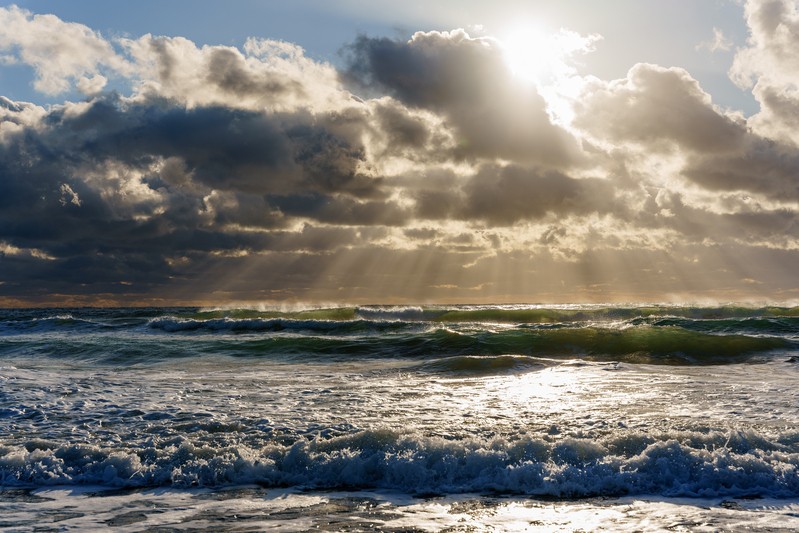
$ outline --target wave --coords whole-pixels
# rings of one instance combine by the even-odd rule
[[[526,434],[512,441],[503,438],[454,440],[398,432],[390,429],[376,429],[326,439],[302,440],[287,444],[269,443],[257,447],[237,446],[218,447],[193,445],[187,438],[170,439],[161,444],[136,447],[81,445],[60,446],[46,441],[33,441],[24,446],[0,446],[0,487],[36,487],[56,485],[88,484],[115,487],[215,487],[244,484],[311,489],[387,489],[418,493],[503,493],[564,498],[656,494],[672,497],[799,497],[799,454],[790,436],[783,442],[750,432],[679,433],[655,436],[643,432],[595,440],[571,437],[553,441]]]
[[[402,320],[406,321],[411,320],[428,320],[431,316],[431,312],[424,309],[418,306],[402,307],[404,306],[390,306],[386,307],[380,306],[370,306],[368,307],[360,307],[356,309],[357,316],[370,320],[379,320],[383,321],[388,320]]]
[[[239,318],[235,319],[227,317],[212,319],[196,319],[167,316],[152,319],[147,323],[150,328],[173,333],[196,331],[242,333],[273,332],[280,332],[285,331],[323,333],[339,335],[354,334],[379,333],[412,329],[419,329],[418,325],[395,321],[351,320],[342,321],[336,320],[322,319],[260,318]]]
[[[433,318],[441,322],[486,322],[509,323],[546,323],[616,321],[655,317],[677,317],[698,320],[714,320],[759,317],[799,317],[799,307],[767,307],[755,308],[739,306],[709,307],[674,306],[632,306],[628,307],[606,306],[526,307],[487,306],[472,308],[468,307],[443,310]]]
[[[592,327],[545,329],[517,329],[494,331],[458,331],[447,329],[437,329],[421,333],[346,339],[319,337],[291,338],[273,338],[258,343],[258,350],[277,354],[287,351],[292,353],[335,354],[369,357],[428,358],[442,358],[458,356],[490,356],[573,357],[604,361],[658,364],[718,364],[742,362],[755,355],[790,347],[791,343],[782,338],[735,335],[717,335],[688,331],[671,327],[658,328],[642,326],[623,329],[612,329]]]
[[[63,314],[56,314],[37,317],[30,317],[0,321],[0,335],[6,334],[38,332],[44,332],[56,330],[78,330],[95,329],[107,327],[107,325],[93,320],[82,318],[77,318],[68,312]]]
[[[778,337],[735,335],[720,335],[691,331],[671,326],[655,327],[647,325],[623,328],[585,327],[563,327],[551,328],[525,327],[495,330],[434,328],[414,332],[406,322],[387,323],[360,322],[344,323],[320,321],[175,321],[168,319],[150,324],[171,331],[202,329],[236,331],[284,332],[295,333],[304,331],[310,334],[258,336],[227,346],[221,341],[213,347],[215,352],[247,356],[278,356],[345,357],[444,358],[463,356],[576,357],[603,361],[608,360],[632,363],[667,364],[720,364],[742,362],[755,355],[792,347],[791,341]]]
[[[547,329],[535,329],[512,340],[519,342],[529,342],[532,346],[529,355],[573,355],[594,356],[601,359],[608,358],[625,362],[661,364],[713,364],[743,361],[755,354],[787,348],[793,344],[780,337],[752,336],[738,334],[720,335],[692,331],[672,326],[656,327],[645,325],[635,327],[613,328],[594,327]]]
[[[799,347],[799,308],[594,307],[476,306],[425,307],[365,306],[284,311],[235,309],[205,310],[186,308],[31,310],[0,310],[0,355],[73,357],[117,363],[157,361],[174,357],[213,355],[280,358],[422,358],[430,361],[455,357],[497,357],[582,358],[605,361],[678,365],[739,363]],[[458,365],[503,365],[511,359],[492,361],[462,359]],[[454,367],[447,371],[466,371]]]
[[[282,319],[305,320],[319,320],[338,321],[353,320],[357,318],[355,307],[333,307],[331,308],[319,308],[301,309],[288,311],[280,309],[226,309],[204,310],[177,310],[172,314],[180,318],[200,320],[221,319]]]
[[[416,366],[415,370],[422,372],[441,373],[449,373],[459,375],[488,375],[502,373],[512,373],[546,368],[553,365],[552,361],[527,356],[509,355],[500,355],[498,356],[456,356],[429,361]]]
[[[499,329],[465,328],[460,330],[441,327],[414,329],[417,325],[400,322],[377,323],[309,321],[229,321],[178,321],[169,318],[151,322],[149,327],[162,330],[165,335],[141,333],[129,336],[115,334],[72,335],[63,337],[42,336],[31,339],[10,337],[0,345],[0,356],[40,356],[93,361],[102,364],[125,364],[152,363],[181,357],[224,356],[293,361],[303,360],[336,361],[377,358],[438,360],[459,357],[463,358],[445,364],[454,366],[440,371],[466,371],[456,365],[484,365],[523,364],[527,358],[576,358],[597,361],[614,361],[634,364],[701,365],[740,363],[797,348],[796,341],[780,337],[705,333],[669,326],[658,327],[647,325],[619,328],[591,327],[545,327],[529,326]],[[219,331],[232,333],[256,333],[231,337],[215,334]],[[479,357],[518,357],[491,361]],[[187,337],[198,331],[200,336]]]
[[[795,325],[799,317],[799,307],[752,307],[732,306],[710,307],[670,306],[569,306],[508,305],[475,306],[371,306],[308,308],[291,310],[273,309],[128,308],[4,309],[0,309],[0,325],[23,325],[44,322],[59,324],[83,322],[105,325],[137,326],[150,320],[172,317],[178,320],[210,321],[215,320],[266,320],[275,319],[305,321],[392,321],[448,323],[547,324],[572,323],[603,323],[625,321],[641,321],[651,323],[660,320],[714,321],[733,325],[748,321],[761,321],[764,325],[782,322]]]
[[[126,329],[132,327],[140,327],[159,312],[152,308],[131,308],[117,309],[95,308],[67,308],[65,309],[0,309],[0,335],[8,335],[32,333],[63,332],[78,331],[82,333],[93,330],[98,331],[114,329]]]
[[[380,306],[336,307],[290,311],[278,309],[233,309],[193,312],[184,318],[206,319],[213,318],[272,318],[332,320],[384,320],[427,321],[451,323],[477,322],[522,324],[526,323],[601,322],[663,317],[675,317],[697,320],[711,320],[740,319],[758,317],[788,317],[799,318],[799,307],[777,307],[719,306],[715,307],[654,305],[650,306],[602,306],[596,305],[582,306],[578,305],[558,306],[525,305],[441,306]]]

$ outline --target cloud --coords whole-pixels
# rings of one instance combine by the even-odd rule
[[[746,133],[746,127],[738,117],[726,115],[713,106],[710,95],[703,91],[697,81],[686,71],[680,68],[666,68],[649,64],[637,64],[629,71],[626,78],[609,82],[595,80],[586,86],[575,107],[574,125],[598,140],[613,143],[636,143],[649,149],[666,150],[676,147],[697,152],[715,152],[735,150],[739,147]]]
[[[164,98],[180,102],[189,107],[222,105],[251,110],[288,111],[300,108],[311,109],[329,109],[349,103],[349,95],[340,89],[337,73],[331,66],[306,58],[301,47],[287,42],[251,38],[244,44],[243,51],[231,46],[198,46],[190,40],[180,37],[153,36],[148,34],[137,39],[120,40],[120,44],[130,57],[135,66],[136,90],[141,97]]]
[[[117,54],[111,44],[85,25],[65,22],[52,15],[37,15],[15,6],[0,9],[0,50],[6,63],[23,63],[32,66],[37,74],[33,86],[41,92],[52,95],[68,91],[73,83],[77,83],[78,88],[88,94],[94,94],[104,87],[106,78],[99,73],[104,70],[122,73],[129,72],[130,66],[124,58]]]
[[[614,206],[615,195],[612,184],[608,180],[593,178],[575,179],[556,171],[515,166],[482,165],[475,174],[462,181],[459,188],[449,186],[419,191],[417,204],[419,216],[430,219],[457,219],[466,221],[481,220],[490,225],[508,226],[522,220],[538,220],[550,215],[560,218],[572,214],[584,215],[591,213],[611,213],[619,206]]]
[[[799,11],[795,2],[790,0],[749,0],[744,7],[750,34],[747,46],[737,50],[730,72],[731,78],[743,88],[751,88],[761,107],[760,112],[749,120],[750,124],[759,134],[799,146],[799,113],[799,58],[795,52],[799,46]]]
[[[283,215],[295,217],[310,218],[326,224],[347,225],[377,225],[400,226],[410,220],[411,212],[390,201],[366,201],[343,195],[332,196],[317,194],[303,193],[283,196],[273,195],[266,196],[270,206],[276,207]]]
[[[389,198],[383,179],[366,168],[363,138],[369,113],[360,102],[341,97],[350,107],[340,107],[335,103],[317,113],[306,107],[289,111],[247,109],[236,95],[229,95],[227,105],[199,105],[149,92],[126,97],[110,94],[44,109],[3,99],[0,153],[0,232],[7,258],[0,267],[3,292],[20,296],[51,293],[140,294],[186,284],[226,261],[269,253],[327,254],[341,246],[351,246],[379,236],[364,226],[402,225],[408,212]],[[29,289],[34,280],[38,290]]]
[[[763,138],[752,137],[748,141],[747,145],[737,152],[723,155],[698,154],[688,159],[683,175],[710,190],[743,191],[759,194],[772,199],[795,202],[799,201],[799,154],[796,150]]]
[[[799,169],[796,148],[780,139],[773,139],[763,135],[739,114],[725,112],[713,105],[711,98],[686,70],[639,63],[631,69],[626,78],[607,82],[596,80],[586,85],[576,106],[573,125],[581,130],[588,139],[612,153],[612,158],[633,166],[640,175],[650,174],[642,180],[649,185],[675,187],[685,187],[678,178],[684,178],[708,191],[743,191],[776,201],[798,201],[796,176]],[[655,167],[666,175],[650,175]]]
[[[723,31],[721,29],[714,27],[713,30],[713,37],[710,41],[705,41],[696,46],[697,49],[706,49],[711,52],[715,52],[722,51],[727,52],[731,50],[733,46],[732,40],[725,36]]]
[[[440,114],[452,128],[457,143],[456,156],[469,159],[490,159],[501,158],[565,168],[580,161],[580,151],[577,142],[567,131],[552,123],[545,100],[534,88],[514,80],[502,54],[502,49],[498,42],[489,38],[471,38],[463,29],[450,32],[418,32],[408,41],[361,36],[347,48],[349,64],[347,76],[357,84],[372,91],[387,92],[406,105]]]
[[[460,31],[415,33],[409,40],[357,37],[347,48],[344,70],[308,58],[299,46],[279,41],[250,38],[243,47],[199,46],[186,38],[154,36],[107,40],[86,27],[8,7],[0,15],[20,23],[0,30],[2,53],[37,70],[36,88],[49,94],[78,86],[86,99],[46,107],[0,98],[0,297],[15,302],[181,302],[254,299],[464,301],[657,299],[664,294],[709,294],[730,299],[757,292],[795,298],[793,265],[799,261],[799,157],[791,129],[799,116],[794,77],[790,53],[795,11],[787,2],[751,2],[746,6],[753,37],[735,61],[739,74],[750,77],[763,110],[751,118],[718,108],[696,79],[682,68],[635,64],[622,79],[606,81],[568,70],[570,87],[557,102],[569,109],[557,119],[540,89],[513,76],[497,40]],[[87,52],[74,62],[39,45],[63,39],[63,49]],[[103,90],[113,79],[117,92]]]

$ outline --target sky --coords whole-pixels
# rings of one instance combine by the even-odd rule
[[[612,0],[600,2],[361,1],[115,2],[0,2],[0,306],[58,305],[389,304],[454,303],[727,302],[795,304],[799,298],[799,8],[790,0]]]

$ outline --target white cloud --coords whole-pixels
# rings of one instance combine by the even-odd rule
[[[100,74],[96,74],[89,76],[83,76],[79,78],[76,84],[77,89],[82,93],[89,96],[100,93],[106,85],[108,81],[106,77]]]
[[[753,93],[761,106],[761,111],[750,120],[750,126],[765,136],[776,138],[799,146],[799,53],[799,11],[795,0],[749,0],[746,4],[745,12],[750,31],[750,37],[746,46],[737,52],[730,73],[731,78],[741,87],[753,89]]]
[[[733,41],[725,35],[721,29],[714,27],[713,30],[713,38],[707,41],[704,41],[695,47],[699,50],[704,49],[714,52],[722,51],[726,52],[731,50],[733,46]]]
[[[52,95],[65,92],[71,89],[73,83],[78,83],[80,88],[96,92],[104,85],[105,78],[97,75],[104,69],[123,73],[129,71],[129,66],[125,59],[117,54],[111,44],[96,32],[81,24],[65,22],[53,15],[35,15],[28,11],[14,6],[6,8],[0,8],[0,53],[4,53],[4,61],[24,63],[33,67],[36,73],[34,86],[38,91]]]
[[[643,146],[644,150],[666,150],[676,146],[685,150],[714,152],[734,150],[739,145],[746,130],[736,116],[728,116],[713,106],[710,96],[686,70],[674,67],[669,68],[648,64],[639,64],[631,68],[626,78],[609,82],[598,80],[586,85],[576,104],[576,113],[573,124],[597,140],[610,142],[613,147],[623,143],[634,143]]]
[[[160,97],[182,102],[190,107],[217,105],[272,112],[288,111],[302,108],[322,111],[351,104],[350,96],[341,89],[336,71],[329,65],[312,61],[305,56],[301,47],[280,41],[249,39],[245,44],[243,53],[238,48],[226,46],[197,46],[190,40],[180,37],[158,37],[147,35],[134,40],[126,39],[120,42],[135,64],[136,91],[140,97]]]

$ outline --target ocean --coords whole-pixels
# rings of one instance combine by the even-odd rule
[[[799,528],[799,307],[586,305],[432,306],[385,306],[260,308],[97,308],[0,310],[0,529],[7,531],[319,531],[787,531]]]

